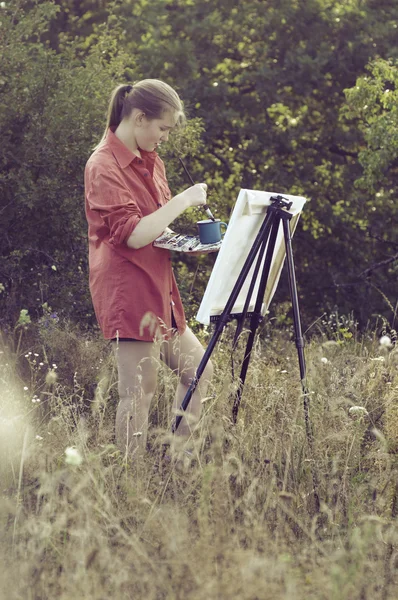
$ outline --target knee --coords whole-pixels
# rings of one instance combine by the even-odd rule
[[[140,385],[141,385],[143,394],[147,396],[153,396],[156,390],[157,384],[157,374],[155,373],[149,375],[141,380]]]
[[[132,400],[137,399],[144,397],[149,397],[153,396],[156,390],[157,382],[157,376],[150,376],[148,377],[137,377],[137,380],[133,383],[127,384],[119,381],[118,390],[120,399],[128,399]]]
[[[198,364],[191,369],[187,369],[182,372],[180,376],[180,379],[183,384],[189,386],[192,382],[195,376],[196,376]],[[200,378],[200,381],[202,384],[209,383],[212,378],[213,374],[213,365],[210,360],[206,365],[206,366]]]

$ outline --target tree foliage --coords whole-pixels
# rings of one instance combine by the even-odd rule
[[[0,190],[1,202],[0,279],[3,285],[3,319],[13,320],[21,307],[27,307],[35,313],[45,302],[71,316],[81,319],[93,313],[87,292],[86,227],[84,216],[83,170],[89,153],[101,135],[107,98],[115,82],[124,76],[127,59],[118,49],[120,33],[117,27],[103,26],[83,62],[79,56],[79,42],[63,38],[63,51],[52,50],[47,42],[42,42],[59,10],[52,2],[28,3],[18,2],[1,12],[1,29],[0,128],[2,143],[0,149]]]
[[[362,133],[367,146],[359,151],[359,160],[364,169],[364,173],[358,181],[358,185],[363,189],[370,189],[375,192],[383,191],[382,195],[388,191],[393,192],[393,188],[398,179],[398,61],[377,59],[368,66],[368,73],[359,77],[354,87],[346,91],[347,102],[342,112],[349,119],[356,119],[358,128]]]
[[[4,142],[0,151],[3,230],[1,279],[9,297],[21,294],[24,300],[44,264],[52,278],[53,259],[74,265],[62,273],[74,303],[80,289],[86,294],[85,227],[82,211],[82,175],[85,161],[102,128],[108,92],[116,82],[149,77],[163,78],[180,92],[193,123],[191,132],[183,142],[164,149],[172,188],[175,193],[188,184],[177,157],[181,154],[195,180],[208,182],[212,207],[220,218],[227,219],[241,187],[305,195],[308,199],[294,242],[301,307],[308,321],[337,306],[341,312],[353,312],[363,324],[374,313],[390,314],[396,298],[396,214],[393,199],[396,190],[397,146],[396,76],[398,5],[390,0],[194,0],[127,0],[123,2],[58,0],[54,2],[26,2],[27,12],[11,8],[16,2],[7,2],[1,27],[7,32],[1,43],[2,60],[0,126]],[[183,293],[196,307],[209,275],[212,259],[188,259],[177,265]],[[42,297],[67,309],[68,301],[54,286]],[[195,217],[184,216],[179,222],[181,228],[192,228]],[[283,299],[287,294],[282,277],[279,293]],[[81,315],[89,313],[89,303],[81,304]],[[79,265],[82,275],[74,279]]]
[[[233,1],[192,2],[181,0],[151,4],[141,0],[122,5],[129,26],[129,47],[137,59],[137,68],[141,76],[158,76],[171,82],[180,90],[192,114],[201,117],[205,125],[203,154],[198,158],[188,159],[188,163],[197,178],[207,181],[216,198],[215,205],[221,217],[227,219],[240,187],[301,194],[309,198],[295,242],[301,305],[308,316],[314,317],[338,305],[344,313],[354,309],[362,324],[374,312],[391,311],[373,285],[380,286],[391,299],[389,281],[392,272],[378,272],[376,283],[371,276],[361,274],[384,258],[384,251],[364,229],[368,217],[364,214],[375,199],[369,190],[360,192],[354,183],[363,175],[359,155],[363,142],[363,134],[355,119],[351,123],[342,118],[340,112],[345,103],[344,89],[351,87],[373,56],[395,57],[398,7],[389,1],[375,2],[309,0],[303,1]]]

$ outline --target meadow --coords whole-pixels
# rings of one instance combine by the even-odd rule
[[[247,600],[395,600],[398,596],[398,354],[394,332],[377,325],[360,334],[349,319],[331,323],[326,319],[317,323],[305,337],[312,439],[306,430],[296,348],[289,327],[271,330],[264,327],[254,349],[236,425],[232,422],[232,398],[236,385],[231,374],[231,361],[238,363],[239,355],[231,358],[231,332],[225,332],[214,353],[215,376],[203,409],[203,416],[190,440],[193,456],[184,455],[179,441],[170,434],[170,407],[175,383],[173,375],[160,367],[158,391],[152,409],[148,452],[132,463],[115,447],[113,426],[117,399],[115,369],[107,343],[80,334],[72,325],[56,323],[30,334],[31,323],[2,338],[0,372],[1,581],[0,598],[7,600],[109,600],[239,599]],[[162,459],[165,443],[171,460]]]

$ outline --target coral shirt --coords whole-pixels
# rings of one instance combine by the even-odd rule
[[[154,247],[152,243],[138,249],[129,248],[126,243],[140,219],[152,213],[166,203],[172,197],[167,182],[163,162],[155,152],[141,151],[142,159],[135,155],[118,139],[110,127],[105,139],[88,160],[85,170],[85,206],[88,225],[89,250],[90,290],[97,319],[105,339],[119,338],[132,338],[144,341],[152,341],[157,333],[169,337],[172,324],[172,312],[179,332],[183,333],[186,327],[184,312],[174,275],[172,269],[170,251]]]

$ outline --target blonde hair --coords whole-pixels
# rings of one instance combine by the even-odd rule
[[[161,119],[165,111],[172,110],[177,116],[177,126],[182,126],[186,119],[182,102],[177,93],[171,86],[160,80],[154,79],[146,79],[135,83],[117,86],[112,92],[108,108],[107,118],[105,130],[100,143],[106,138],[109,127],[113,126],[117,127],[124,118],[129,116],[135,107],[143,112],[148,119]]]

